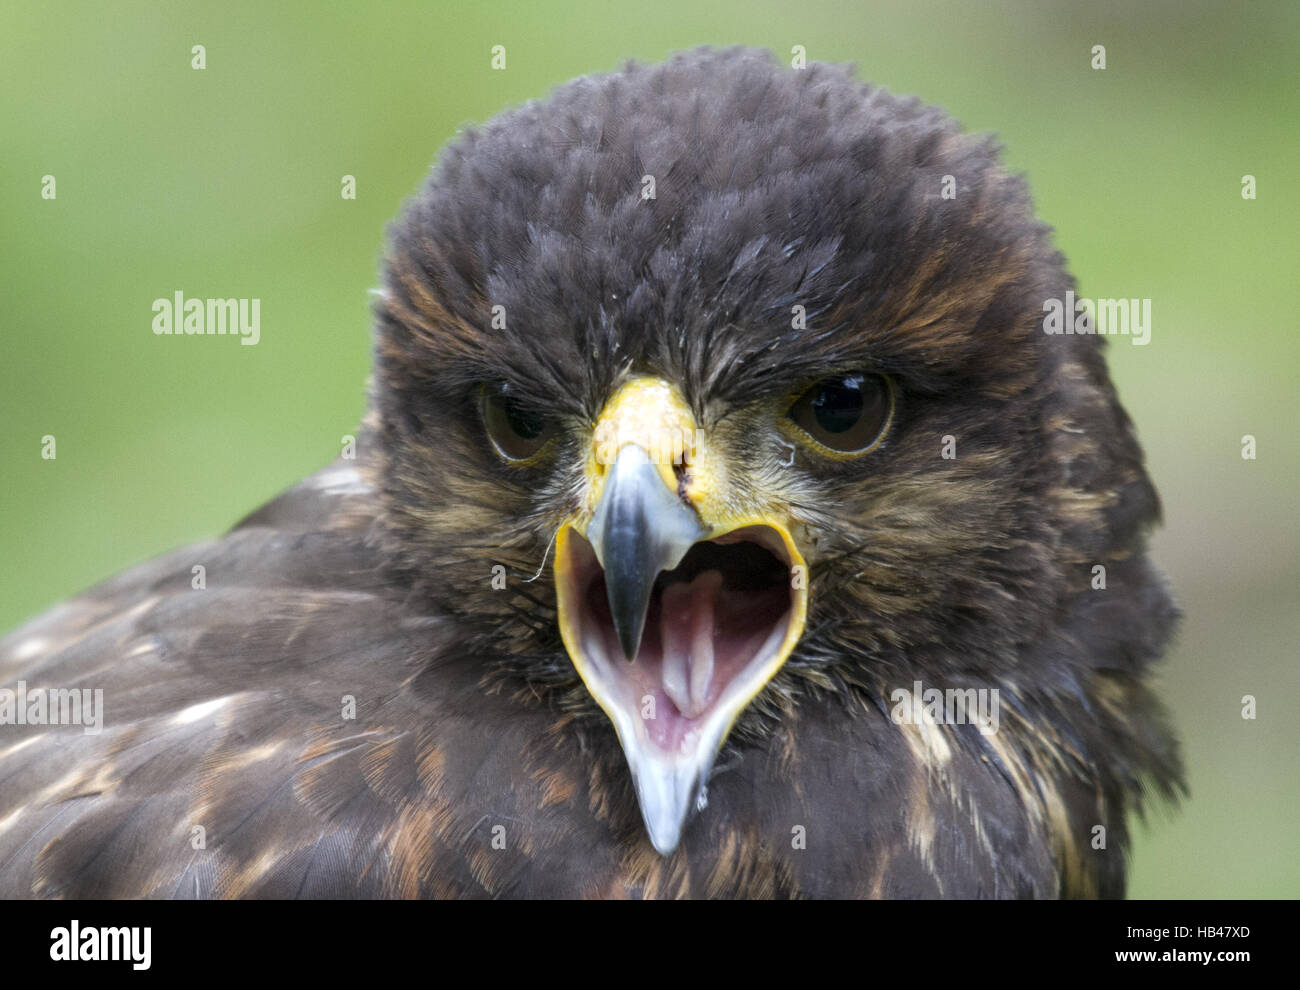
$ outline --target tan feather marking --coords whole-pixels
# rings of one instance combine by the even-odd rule
[[[74,768],[62,777],[46,786],[31,799],[29,806],[40,808],[70,800],[76,797],[102,793],[111,790],[119,780],[114,776],[117,768],[110,762],[95,764],[93,777],[88,775],[88,768],[84,764]]]
[[[588,773],[588,806],[593,815],[602,821],[608,822],[613,812],[613,804],[610,784],[606,782],[603,761],[595,760],[590,763]]]
[[[995,856],[991,841],[984,827],[982,818],[979,812],[977,804],[973,796],[967,794],[965,798],[973,833],[977,842],[990,862],[994,862]]]
[[[1006,731],[999,731],[985,737],[985,742],[993,749],[1005,771],[1011,776],[1015,790],[1033,821],[1041,824],[1043,820],[1043,810],[1035,789],[1030,779],[1029,771],[1023,762],[1017,749],[1005,741]]]
[[[642,898],[655,899],[661,897],[684,897],[689,890],[689,871],[686,866],[686,852],[680,847],[668,857],[661,857],[654,849],[644,835],[639,835],[623,858],[619,872],[623,883],[635,889],[640,889]]]
[[[1096,897],[1096,878],[1088,868],[1073,824],[1059,787],[1059,775],[1069,772],[1067,756],[1072,755],[1077,762],[1082,758],[1048,731],[1045,724],[1034,727],[1013,721],[1003,726],[1003,731],[985,737],[1014,781],[1017,793],[1032,822],[1046,826],[1046,832],[1058,870],[1058,885],[1069,896]],[[1004,735],[1021,741],[1021,746],[1013,746],[1002,740]]]
[[[705,883],[705,895],[710,898],[724,896],[732,890],[738,869],[737,854],[738,848],[741,844],[734,829],[728,829],[716,852],[714,862]]]
[[[944,889],[943,879],[937,870],[933,856],[934,841],[937,833],[937,823],[930,801],[930,774],[923,763],[918,763],[915,768],[910,795],[905,804],[904,819],[909,846],[935,881],[941,897]]]
[[[621,880],[614,878],[607,883],[603,888],[598,887],[584,895],[587,899],[598,900],[627,900],[631,898],[631,893]]]
[[[389,738],[380,738],[373,741],[362,754],[361,763],[361,770],[363,778],[370,787],[390,802],[400,800],[402,796],[400,780],[396,782],[390,781],[389,773],[395,766],[395,758],[398,753],[398,745],[404,735],[393,730],[387,730],[396,733]]]
[[[576,790],[577,784],[567,773],[555,768],[540,768],[532,773],[532,779],[538,782],[543,788],[543,794],[538,807],[543,809],[553,805],[565,804],[571,801]]]
[[[263,849],[256,858],[240,867],[227,863],[221,873],[221,878],[216,889],[217,896],[226,899],[238,899],[247,895],[256,883],[262,879],[281,859],[285,852],[274,846],[270,846]]]
[[[281,740],[270,742],[260,746],[250,747],[232,752],[219,754],[213,761],[212,772],[216,774],[232,773],[246,768],[256,763],[272,758],[284,747],[285,743]]]
[[[798,718],[797,711],[793,705],[782,703],[782,718],[778,725],[770,750],[777,755],[777,772],[792,784],[797,797],[803,798],[797,761],[799,753],[797,735]]]
[[[383,841],[392,856],[393,864],[388,880],[393,895],[410,900],[420,896],[422,882],[431,881],[434,897],[454,897],[460,892],[432,868],[435,839],[442,840],[451,823],[451,812],[443,798],[445,758],[437,747],[430,746],[419,756],[417,774],[423,789],[423,802],[406,805],[385,833]]]
[[[1049,824],[1052,842],[1060,872],[1062,886],[1067,895],[1073,897],[1095,898],[1097,894],[1095,878],[1086,866],[1084,856],[1078,844],[1081,837],[1076,835],[1063,800],[1053,781],[1041,779],[1042,801]]]
[[[952,750],[947,737],[947,730],[932,718],[925,707],[923,699],[912,690],[913,702],[907,702],[911,711],[921,710],[922,716],[920,720],[908,720],[897,724],[906,741],[922,766],[937,773],[945,771],[952,759]]]

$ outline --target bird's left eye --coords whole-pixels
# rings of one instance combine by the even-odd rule
[[[483,418],[489,437],[502,457],[511,462],[528,461],[540,452],[554,432],[550,423],[544,418],[521,404],[510,392],[508,385],[486,386],[483,392]]]
[[[892,410],[892,387],[885,377],[873,374],[850,374],[830,377],[819,382],[800,396],[789,409],[787,416],[819,445],[837,453],[859,454],[871,449],[885,432]]]

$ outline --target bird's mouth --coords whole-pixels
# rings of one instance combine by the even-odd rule
[[[568,650],[590,693],[614,723],[632,772],[643,816],[653,845],[663,854],[674,850],[690,812],[705,807],[705,786],[714,758],[739,714],[777,672],[795,645],[803,626],[805,595],[783,532],[768,525],[751,525],[693,544],[673,569],[659,571],[651,587],[639,646],[628,661],[614,614],[606,574],[591,543],[573,528],[562,530],[557,548],[557,583],[561,632]]]
[[[738,694],[747,702],[767,680],[762,673],[780,653],[798,600],[785,547],[778,533],[769,527],[751,526],[694,545],[673,570],[659,572],[650,595],[641,642],[631,662],[626,659],[612,615],[605,574],[589,542],[576,532],[568,542],[565,597],[572,605],[572,634],[593,678],[627,710],[644,711],[638,731],[663,755],[689,752]]]
[[[628,442],[589,462],[589,506],[557,532],[555,570],[558,622],[566,649],[589,692],[612,721],[626,756],[649,837],[660,854],[675,850],[691,811],[704,808],[705,788],[715,757],[738,716],[780,669],[802,635],[807,608],[806,567],[784,520],[762,513],[735,512],[707,494],[709,484],[717,491],[721,468],[700,451],[669,464],[648,454],[654,444]],[[615,413],[660,423],[684,414],[659,382],[635,382],[612,403]]]

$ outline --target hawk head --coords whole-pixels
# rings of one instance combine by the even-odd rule
[[[781,68],[761,51],[699,51],[574,82],[456,138],[392,231],[377,331],[370,433],[373,477],[384,498],[384,540],[404,561],[418,590],[465,623],[464,650],[483,659],[485,691],[505,672],[546,705],[609,718],[622,746],[651,841],[662,852],[673,850],[721,748],[760,739],[804,698],[832,696],[878,708],[916,682],[1003,690],[1008,752],[1034,753],[1064,739],[1104,788],[1126,788],[1158,758],[1102,750],[1146,695],[1138,674],[1167,637],[1174,610],[1141,550],[1159,506],[1094,337],[1046,335],[1043,306],[1074,286],[1020,179],[1003,171],[992,140],[965,136],[943,112],[857,82],[841,67]],[[1109,595],[1090,589],[1095,566],[1109,570]]]

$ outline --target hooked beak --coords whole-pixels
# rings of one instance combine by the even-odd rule
[[[611,617],[625,659],[633,661],[639,649],[654,584],[660,572],[675,569],[692,546],[708,533],[693,510],[676,494],[665,487],[645,450],[633,444],[620,450],[586,534],[604,574]]]
[[[652,845],[665,856],[676,848],[691,811],[705,807],[707,778],[717,754],[737,717],[782,666],[802,634],[807,609],[806,568],[784,519],[734,506],[726,496],[726,465],[701,443],[688,408],[671,384],[657,379],[633,379],[612,398],[601,415],[587,468],[588,498],[585,509],[559,528],[555,569],[560,630],[569,655],[592,696],[611,719],[631,769],[642,814]]]

